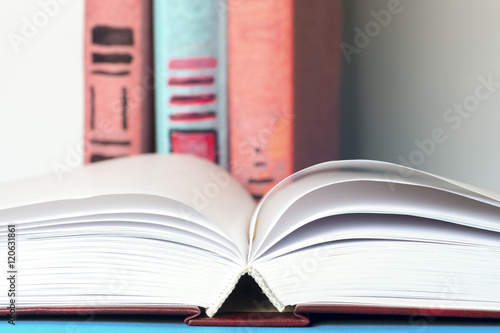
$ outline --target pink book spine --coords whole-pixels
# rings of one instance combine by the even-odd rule
[[[152,151],[153,138],[152,115],[153,111],[152,100],[153,83],[151,29],[151,2],[135,0],[87,0],[85,18],[85,131],[85,164],[116,157]]]

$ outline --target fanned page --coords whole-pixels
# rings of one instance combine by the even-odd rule
[[[500,312],[500,260],[500,196],[468,185],[420,171],[384,162],[357,160],[322,163],[299,172],[280,183],[262,200],[254,214],[250,228],[251,242],[249,254],[249,267],[258,272],[272,292],[272,302],[281,306],[300,304],[331,304],[394,307],[468,309]]]
[[[16,257],[14,267],[18,275],[16,305],[20,307],[41,306],[96,306],[193,305],[208,307],[219,302],[221,293],[226,292],[245,266],[248,246],[248,226],[255,204],[249,194],[221,168],[196,156],[175,155],[142,155],[101,162],[75,170],[65,175],[61,181],[54,175],[3,185],[0,200],[0,247],[7,248],[8,225],[15,226]],[[6,306],[10,301],[5,294],[0,300],[1,306]],[[0,287],[7,291],[7,280],[3,279]]]

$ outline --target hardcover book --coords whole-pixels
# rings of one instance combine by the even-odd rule
[[[84,163],[89,163],[117,157],[153,151],[153,109],[152,98],[153,82],[151,29],[151,1],[121,0],[86,0],[85,5],[85,127]]]
[[[279,326],[307,325],[307,314],[315,312],[500,317],[500,222],[500,196],[456,181],[389,163],[363,160],[325,162],[299,171],[278,184],[256,205],[248,192],[222,168],[204,159],[188,155],[133,155],[75,169],[62,183],[51,175],[3,185],[0,200],[0,247],[9,250],[4,265],[8,279],[1,279],[0,315],[43,314],[185,314],[190,325],[256,325]],[[272,306],[259,313],[249,312],[219,311],[243,275],[258,286],[255,297],[264,294]]]
[[[228,160],[227,136],[226,67],[226,14],[219,10],[218,4],[226,2],[222,0],[154,0],[155,79],[156,130],[156,148],[158,153],[187,153],[206,158],[227,168]]]
[[[239,179],[255,198],[259,199],[276,184],[294,171],[321,162],[338,158],[338,104],[340,73],[340,53],[338,47],[341,35],[340,14],[340,0],[229,0],[227,9],[228,17],[228,33],[229,67],[228,72],[229,94],[230,168],[232,174]]]

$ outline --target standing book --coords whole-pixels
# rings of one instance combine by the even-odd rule
[[[229,67],[228,71],[229,91],[230,169],[235,177],[240,180],[255,198],[259,199],[276,184],[296,170],[321,162],[338,158],[338,104],[340,73],[340,53],[338,47],[341,35],[340,17],[340,0],[229,0],[227,9],[228,17],[228,33]]]
[[[3,185],[0,200],[0,246],[10,251],[5,263],[9,278],[0,280],[0,287],[7,292],[0,297],[1,314],[19,316],[27,314],[185,314],[190,325],[256,325],[279,326],[307,325],[309,312],[432,315],[499,318],[500,314],[500,226],[500,195],[445,178],[388,163],[362,160],[325,162],[305,169],[280,182],[256,205],[248,192],[223,169],[205,159],[192,156],[172,154],[134,156],[97,163],[76,170],[61,182],[51,175]],[[218,311],[243,275],[249,275],[261,290],[255,297],[264,293],[276,311],[258,314]]]
[[[156,88],[155,92],[156,118],[156,137],[157,153],[187,153],[202,157],[226,167],[228,163],[226,81],[226,17],[225,12],[218,10],[218,5],[225,0],[154,0],[154,27]]]
[[[151,31],[151,1],[121,0],[86,0],[85,5],[85,126],[84,130],[85,136],[84,162],[89,163],[117,157],[153,151],[153,108],[152,101],[153,79]]]

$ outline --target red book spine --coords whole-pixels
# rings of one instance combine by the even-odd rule
[[[152,100],[153,79],[151,43],[151,2],[132,0],[87,0],[85,18],[85,154],[84,162],[88,163],[116,157],[152,151],[153,138],[152,115],[153,111]]]
[[[277,183],[292,173],[293,169],[293,0],[228,0],[229,100],[230,170],[246,187],[255,198],[261,197]]]

